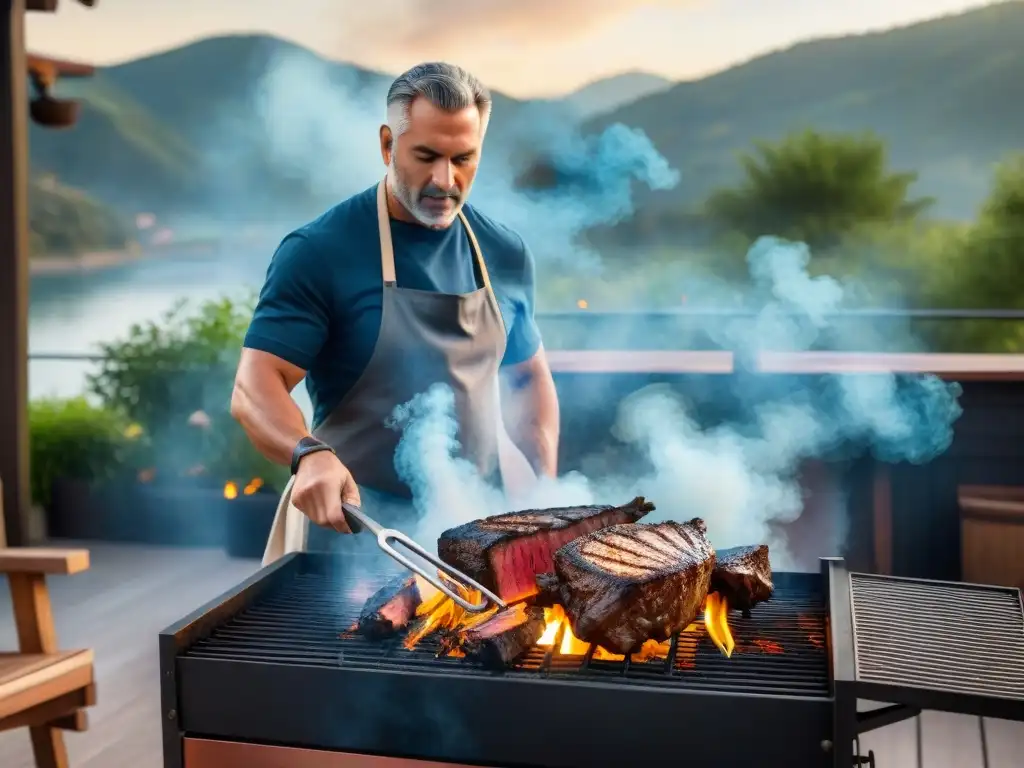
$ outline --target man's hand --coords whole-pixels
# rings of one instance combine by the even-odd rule
[[[349,471],[333,452],[324,450],[308,454],[300,460],[291,495],[291,503],[317,525],[333,529],[340,533],[351,533],[342,509],[342,502],[360,507],[359,489]]]

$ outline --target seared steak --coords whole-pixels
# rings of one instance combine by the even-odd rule
[[[543,608],[549,608],[560,603],[561,597],[560,590],[560,586],[557,575],[553,573],[547,573],[536,576],[535,582],[539,591],[527,601],[531,605]]]
[[[507,601],[521,599],[537,592],[536,575],[553,571],[552,555],[559,547],[587,533],[618,524],[634,522],[654,509],[654,505],[639,497],[622,507],[606,506],[576,507],[525,511],[498,515],[471,522],[444,532],[438,540],[438,554],[444,562],[462,571]]]
[[[710,591],[717,592],[727,601],[728,607],[740,610],[746,613],[758,603],[769,600],[773,592],[772,576],[767,544],[732,548],[718,551],[715,566],[712,573]]]
[[[392,635],[409,624],[413,619],[422,599],[415,577],[399,575],[389,581],[365,602],[355,627],[356,631],[372,639],[382,639]]]
[[[504,609],[485,621],[459,632],[458,646],[470,657],[478,659],[486,665],[496,667],[506,666],[530,649],[543,635],[546,624],[542,608],[529,608],[519,605]]]
[[[570,542],[555,552],[554,563],[560,586],[561,602],[576,637],[622,655],[637,652],[646,640],[664,641],[694,621],[707,595],[716,554],[706,536],[706,526],[702,520],[695,519],[685,523],[671,521],[652,524],[623,524],[597,531]]]

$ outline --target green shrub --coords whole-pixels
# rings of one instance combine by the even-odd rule
[[[122,339],[100,346],[105,358],[98,373],[89,376],[88,388],[107,408],[142,426],[146,434],[150,465],[156,472],[157,481],[179,482],[182,477],[207,478],[210,483],[221,484],[226,480],[246,481],[257,476],[273,487],[280,487],[288,470],[275,466],[259,455],[230,414],[230,400],[234,375],[253,307],[252,298],[241,301],[224,298],[193,307],[182,301],[158,322],[133,325]],[[196,412],[204,413],[206,423],[200,427],[189,421]]]
[[[96,482],[111,478],[124,464],[132,442],[125,434],[127,423],[121,415],[106,408],[92,405],[84,397],[69,399],[45,399],[33,401],[29,407],[30,427],[30,457],[32,502],[45,506],[49,504],[53,482],[59,477],[90,482]]]

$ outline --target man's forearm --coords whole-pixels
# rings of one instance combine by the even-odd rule
[[[298,441],[309,434],[302,412],[292,398],[283,380],[269,381],[252,378],[240,378],[235,383],[231,403],[231,414],[241,425],[253,444],[262,455],[272,462],[286,466],[290,464],[293,452]]]
[[[560,418],[558,398],[552,376],[544,355],[541,351],[536,358],[530,361],[515,372],[512,384],[514,404],[510,415],[513,425],[510,431],[513,440],[528,460],[536,473],[553,477],[557,475],[560,428]]]

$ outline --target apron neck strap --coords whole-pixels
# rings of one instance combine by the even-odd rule
[[[390,220],[387,206],[386,183],[386,178],[377,185],[377,208],[383,280],[386,286],[393,287],[397,285],[393,245],[391,233]],[[471,245],[475,259],[479,268],[483,285],[489,294],[493,294],[488,271],[475,235],[464,213],[461,209],[457,215],[464,227]]]
[[[393,247],[390,224],[390,218],[388,213],[386,191],[386,179],[379,183],[377,190],[377,208],[383,281],[386,286],[394,287],[396,283],[396,274]]]

